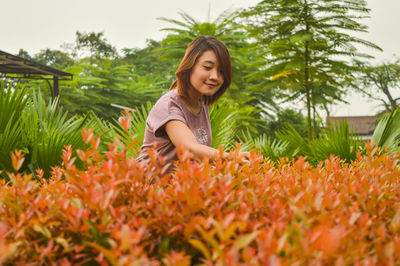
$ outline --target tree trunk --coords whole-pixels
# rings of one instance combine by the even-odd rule
[[[317,137],[318,135],[318,133],[316,121],[317,112],[314,104],[312,105],[313,115],[313,121],[312,119],[313,125],[313,133],[314,135],[312,136]]]
[[[383,88],[382,86],[382,90],[383,92],[386,96],[389,101],[391,107],[391,111],[392,111],[397,108],[396,100],[393,98],[389,90],[385,85]]]
[[[313,139],[313,135],[312,114],[312,100],[313,96],[312,87],[310,83],[309,70],[309,45],[308,41],[305,41],[305,50],[304,57],[305,61],[304,74],[305,79],[304,81],[304,85],[306,93],[307,116],[308,134],[309,139]],[[308,11],[307,0],[305,0],[305,18],[304,16],[306,27],[306,32],[309,32],[308,17]]]
[[[307,114],[307,128],[308,136],[311,140],[312,138],[312,127],[311,110],[311,97],[310,93],[309,86],[307,83],[307,79],[308,73],[307,69],[305,69],[305,73],[306,79],[305,84],[306,96]]]

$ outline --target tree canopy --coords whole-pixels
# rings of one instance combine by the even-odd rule
[[[356,37],[351,33],[358,32],[365,32],[368,28],[359,21],[368,16],[369,11],[364,0],[351,0],[347,1],[329,0],[265,0],[250,8],[242,14],[248,18],[249,30],[263,51],[264,67],[253,73],[251,79],[264,83],[266,88],[273,88],[287,92],[281,95],[291,101],[299,99],[304,102],[307,110],[308,128],[309,138],[314,135],[317,127],[315,123],[317,116],[317,107],[332,103],[341,100],[344,93],[344,85],[350,80],[354,79],[353,73],[360,70],[350,62],[349,58],[372,58],[369,55],[358,51],[356,45],[364,45],[376,49],[381,49],[371,42]]]

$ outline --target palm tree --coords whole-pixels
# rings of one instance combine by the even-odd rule
[[[159,20],[174,24],[180,28],[174,28],[170,27],[161,29],[170,33],[162,42],[166,46],[158,50],[163,52],[162,59],[174,60],[182,58],[186,49],[188,44],[195,38],[200,35],[204,35],[216,37],[227,45],[228,49],[233,50],[243,48],[248,45],[245,32],[242,26],[236,23],[235,20],[240,12],[234,11],[227,10],[222,13],[213,21],[201,22],[195,19],[185,12],[182,11],[178,13],[184,21],[162,17]],[[232,56],[234,59],[235,53],[234,51]]]

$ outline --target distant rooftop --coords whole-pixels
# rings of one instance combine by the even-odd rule
[[[354,132],[360,134],[358,135],[365,136],[372,135],[375,129],[376,123],[378,116],[376,115],[374,116],[335,116],[327,117],[327,125],[328,125],[332,122],[336,121],[340,121],[347,120],[349,124],[350,129],[353,128]]]

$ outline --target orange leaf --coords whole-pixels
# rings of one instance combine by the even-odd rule
[[[15,152],[11,154],[11,156],[13,168],[17,173],[19,169],[20,169],[24,161],[25,160],[24,155],[21,151],[17,150]]]

